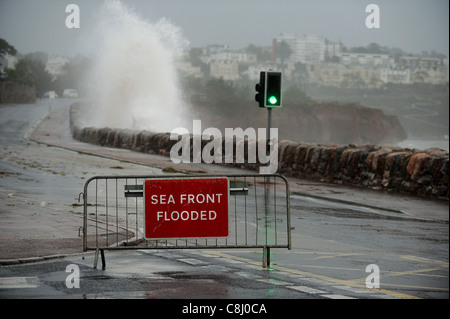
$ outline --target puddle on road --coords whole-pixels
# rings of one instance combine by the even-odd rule
[[[431,220],[416,218],[400,211],[396,212],[396,211],[385,210],[381,208],[367,207],[363,205],[341,203],[327,200],[295,195],[291,200],[291,211],[293,212],[297,211],[302,212],[302,215],[309,213],[317,215],[324,215],[338,218],[359,219],[370,219],[400,221],[429,222],[441,222],[437,220]]]
[[[373,219],[396,220],[401,220],[412,219],[408,216],[403,216],[399,215],[397,216],[393,215],[389,215],[385,213],[371,212],[364,212],[357,210],[355,210],[344,208],[315,207],[295,205],[290,208],[304,212],[307,211],[314,214],[326,215],[338,218],[366,219]]]

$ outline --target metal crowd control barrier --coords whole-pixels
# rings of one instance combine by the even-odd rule
[[[95,176],[86,181],[83,194],[84,201],[83,240],[83,251],[95,250],[94,268],[97,268],[98,255],[101,254],[102,268],[106,267],[104,250],[151,249],[220,249],[243,248],[263,248],[263,267],[270,266],[270,248],[284,248],[291,249],[290,201],[290,191],[287,179],[281,175],[244,175],[159,175],[137,176]],[[146,239],[144,235],[144,184],[146,180],[163,179],[219,178],[227,177],[229,184],[229,199],[228,203],[229,217],[229,236],[221,238]]]

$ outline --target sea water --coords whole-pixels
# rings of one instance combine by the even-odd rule
[[[187,45],[187,41],[182,37],[181,29],[174,25],[164,18],[154,22],[147,21],[131,8],[118,1],[106,1],[98,14],[97,24],[91,34],[93,46],[93,62],[89,75],[86,79],[90,98],[93,102],[93,111],[90,120],[92,126],[139,130],[147,130],[155,132],[170,132],[173,128],[187,125],[185,119],[189,111],[186,104],[182,101],[180,87],[174,61],[177,54]]]

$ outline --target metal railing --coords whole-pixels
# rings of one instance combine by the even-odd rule
[[[200,249],[263,248],[263,266],[267,267],[270,263],[270,248],[291,248],[290,203],[290,191],[287,179],[281,175],[253,175],[244,174],[240,175],[154,175],[132,176],[95,176],[86,181],[82,195],[84,200],[83,237],[83,251],[96,250],[94,268],[97,268],[98,253],[101,253],[103,268],[105,268],[104,250],[141,249]],[[144,208],[143,185],[146,180],[153,179],[217,178],[224,177],[229,180],[229,236],[224,238],[198,238],[151,240],[144,238]]]

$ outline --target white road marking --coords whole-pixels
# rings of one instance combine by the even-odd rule
[[[222,259],[222,260],[229,263],[240,264],[245,264],[242,262],[237,260],[226,258]]]
[[[272,279],[268,278],[270,279],[255,279],[258,281],[267,283],[275,285],[291,285],[294,284],[289,282],[277,280],[276,279]]]
[[[326,285],[330,285],[334,283],[328,282],[320,279],[305,277],[303,278],[299,278],[299,280],[304,281],[305,281],[317,284]]]
[[[358,299],[356,298],[351,297],[338,294],[325,294],[327,295],[322,295],[320,296],[332,299]]]
[[[186,258],[184,259],[179,259],[177,260],[191,265],[203,265],[206,263],[204,262],[203,261],[191,258]]]
[[[363,290],[355,288],[348,286],[333,286],[333,288],[336,288],[348,291],[355,293],[375,293],[375,291],[365,290]]]
[[[0,289],[13,289],[32,288],[37,288],[38,286],[38,281],[39,283],[38,277],[34,276],[32,277],[4,277],[0,278]]]
[[[305,286],[290,286],[286,288],[288,288],[303,292],[313,294],[323,294],[327,293],[327,292],[320,290]]]
[[[252,274],[253,273],[241,272],[237,272],[234,274],[236,274],[240,276],[244,277],[248,279],[252,279],[261,278],[260,276]]]

